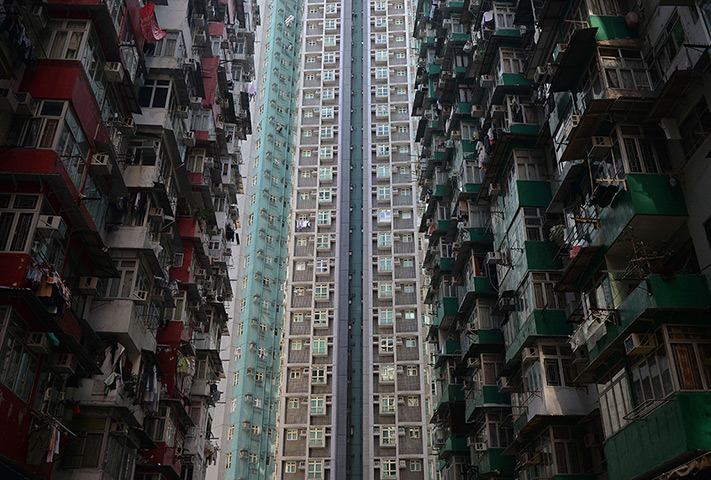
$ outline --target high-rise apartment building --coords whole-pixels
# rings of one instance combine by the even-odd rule
[[[224,357],[228,363],[227,370],[225,403],[221,412],[220,453],[216,475],[227,480],[252,480],[273,478],[276,462],[277,414],[279,403],[279,382],[284,305],[291,192],[292,154],[294,150],[298,78],[301,2],[293,0],[276,0],[266,4],[262,13],[254,3],[250,12],[263,18],[256,47],[257,77],[253,107],[256,111],[249,163],[246,167],[245,193],[241,216],[241,250],[238,258],[237,297],[233,323],[230,328],[231,344]]]
[[[252,131],[249,107],[251,71],[246,63],[245,38],[251,36],[241,0],[158,0],[154,3],[136,0],[54,0],[50,1],[4,1],[0,6],[0,269],[0,461],[0,479],[202,480],[218,449],[212,430],[214,404],[221,400],[217,382],[224,375],[220,354],[221,336],[227,332],[232,291],[228,275],[235,238],[237,214],[236,196],[241,190],[241,143]]]
[[[711,147],[709,97],[710,2],[596,0],[554,1],[466,1],[419,2],[415,30],[421,46],[413,110],[421,117],[417,137],[422,152],[421,190],[427,203],[421,229],[427,233],[432,323],[431,339],[441,353],[436,362],[436,403],[433,419],[434,441],[440,460],[438,478],[631,480],[709,477],[711,438],[705,428],[711,389],[708,358],[711,299],[708,283],[711,254],[708,152]]]
[[[410,105],[413,64],[410,53],[410,6],[401,0],[343,2],[332,0],[304,1],[301,34],[298,124],[294,165],[285,334],[283,348],[277,479],[317,478],[324,479],[371,478],[431,479],[428,450],[427,357],[421,320],[415,179]]]

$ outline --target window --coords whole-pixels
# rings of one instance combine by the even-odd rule
[[[391,187],[389,186],[379,186],[377,190],[378,200],[390,200],[391,196]]]
[[[311,427],[309,433],[309,446],[324,446],[324,431],[323,427]]]
[[[325,70],[323,73],[323,80],[326,81],[333,81],[335,78],[335,71],[331,70]]]
[[[323,466],[323,460],[309,460],[308,467],[308,477],[306,478],[313,479],[318,479],[322,478]]]
[[[379,374],[380,378],[380,382],[394,382],[395,378],[395,365],[381,365]]]
[[[302,348],[302,341],[300,340],[292,340],[291,343],[291,350],[301,350]]]
[[[375,78],[378,79],[386,79],[388,75],[387,74],[387,68],[383,67],[379,67],[375,69]]]
[[[319,211],[317,214],[317,225],[330,225],[331,221],[331,212],[329,211]]]
[[[407,401],[407,406],[412,407],[419,407],[420,402],[419,401],[419,397],[417,396],[408,396]]]
[[[380,282],[378,285],[378,294],[379,298],[391,298],[393,295],[393,284],[389,282]]]
[[[328,139],[333,138],[333,127],[329,126],[322,126],[320,129],[320,137],[324,139]]]
[[[322,90],[322,99],[326,100],[333,99],[334,99],[335,93],[334,89],[332,88],[326,88]]]
[[[302,378],[301,377],[301,371],[298,369],[290,369],[289,372],[289,378],[294,379]],[[292,348],[295,350],[301,350],[301,346],[297,349]],[[301,345],[301,341],[297,341],[300,343]]]
[[[410,460],[409,464],[410,468],[410,471],[414,472],[418,472],[422,470],[422,464],[421,460]]]
[[[329,272],[329,260],[327,259],[317,259],[315,265],[315,272],[318,274],[325,274]]]
[[[387,97],[388,95],[388,87],[383,85],[379,85],[377,86],[376,87],[376,97]]]
[[[324,119],[332,119],[334,116],[334,111],[332,107],[323,107],[321,110],[321,118]]]
[[[38,357],[26,348],[26,339],[28,332],[28,326],[14,310],[6,307],[0,307],[0,346],[0,382],[6,386],[24,401],[28,403],[37,372]]]
[[[324,310],[314,311],[314,319],[313,323],[314,327],[319,327],[328,326],[328,315],[327,311]]]
[[[412,377],[413,376],[417,376],[418,374],[418,366],[408,365],[406,371],[408,376]]]
[[[392,325],[393,323],[393,313],[392,309],[380,309],[378,314],[379,322],[380,325]]]
[[[304,317],[303,313],[294,313],[293,316],[293,322],[296,323],[303,323],[304,319]]]
[[[392,234],[388,232],[386,233],[379,233],[378,236],[378,247],[390,247],[392,244]]]
[[[233,453],[229,452],[225,455],[225,468],[227,469],[231,468],[232,460],[232,454]]]
[[[310,414],[325,414],[325,396],[320,395],[318,396],[312,396],[310,402]]]
[[[329,235],[318,235],[316,239],[316,248],[319,249],[329,249],[330,247],[330,240],[328,236]]]
[[[598,385],[598,392],[600,404],[600,409],[605,436],[609,437],[627,425],[628,421],[624,417],[630,412],[631,408],[630,392],[628,383],[626,370],[623,369],[606,383]],[[659,385],[659,379],[657,375],[656,385]],[[647,385],[651,385],[652,382],[646,381]],[[641,379],[638,372],[637,377]],[[669,372],[668,365],[666,371]]]
[[[233,386],[237,386],[239,383],[239,371],[235,371],[233,375]]]
[[[299,407],[299,399],[297,398],[290,398],[288,401],[288,408],[291,409],[298,409]]]
[[[313,339],[312,344],[312,351],[314,355],[325,355],[327,352],[327,339],[322,337],[318,337]]]
[[[257,435],[259,435],[261,431],[261,429],[260,425],[255,425],[252,425],[251,430],[252,434]]]
[[[401,238],[402,242],[405,243],[411,243],[414,241],[414,237],[413,234],[403,234]]]
[[[311,384],[326,384],[326,367],[314,367],[312,371],[311,378]]]
[[[420,428],[418,427],[409,427],[408,430],[408,434],[409,438],[413,439],[420,438]]]
[[[706,98],[702,95],[699,101],[693,106],[691,110],[680,124],[679,127],[682,139],[681,144],[687,157],[691,156],[707,137],[705,126],[711,125],[711,114]]]
[[[379,349],[380,353],[393,353],[394,349],[394,338],[391,336],[385,336],[380,338],[380,345]]]
[[[318,192],[318,201],[321,202],[331,202],[332,198],[330,189],[320,189]]]
[[[395,445],[397,435],[395,426],[382,426],[380,430],[381,430],[381,445]]]
[[[317,284],[314,288],[314,297],[317,298],[321,299],[325,299],[329,298],[329,288],[328,284]]]
[[[380,398],[380,413],[395,413],[395,399],[394,395],[382,395]]]
[[[417,339],[413,337],[409,337],[405,339],[405,347],[408,348],[416,348],[417,346]]]
[[[285,465],[285,473],[296,473],[297,471],[297,462],[293,461],[287,461]]]
[[[33,226],[41,203],[39,195],[31,195],[17,194],[13,195],[5,194],[0,194],[0,251],[9,252],[27,252],[30,246],[30,240]]]
[[[320,149],[320,158],[323,159],[332,159],[333,157],[333,150],[331,146],[322,146]]]
[[[294,441],[298,440],[298,429],[287,429],[286,432],[286,440],[289,441]]]
[[[313,116],[313,111],[311,110],[306,110],[304,113],[304,117],[307,118],[312,118]]]
[[[397,474],[397,467],[398,467],[396,459],[382,459],[381,462],[381,478],[396,478]]]
[[[171,85],[171,80],[149,79],[144,81],[144,85],[139,89],[139,103],[141,107],[152,108],[165,108],[169,103],[170,98],[169,97]]]
[[[404,285],[403,286],[403,292],[406,294],[410,294],[414,293],[414,284],[406,284]]]
[[[237,403],[237,398],[232,398],[231,403],[230,412],[235,412]]]
[[[376,61],[387,61],[388,56],[388,52],[385,50],[377,50],[375,55]]]
[[[389,209],[378,209],[377,211],[378,223],[387,223],[391,222],[392,216],[391,210]]]
[[[385,136],[389,135],[389,125],[385,124],[380,124],[376,126],[376,135],[381,136]]]
[[[391,272],[392,270],[392,257],[379,257],[378,262],[378,271],[381,272]]]

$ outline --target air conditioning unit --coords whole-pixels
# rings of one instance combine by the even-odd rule
[[[625,351],[627,355],[646,355],[653,352],[656,347],[656,340],[653,334],[649,334],[633,333],[624,340]]]
[[[13,90],[5,88],[1,88],[0,91],[0,111],[5,111],[15,113],[17,109],[18,100]]]
[[[491,110],[491,117],[499,120],[503,119],[506,114],[506,107],[503,105],[492,105]]]
[[[190,147],[194,147],[195,145],[195,135],[193,131],[189,131],[184,133],[183,137],[183,141],[184,145]]]
[[[107,81],[112,82],[120,82],[123,80],[124,72],[123,66],[121,62],[106,62],[104,67],[104,71]]]
[[[522,461],[523,465],[528,466],[532,466],[540,464],[542,460],[540,452],[525,452],[522,456]]]
[[[547,76],[548,70],[546,66],[538,66],[534,74],[534,82],[539,83]]]
[[[400,460],[399,463],[399,468],[403,469],[406,468],[407,464],[407,461],[405,460]]]
[[[18,115],[31,116],[35,115],[36,107],[36,103],[30,94],[25,92],[15,94],[18,102],[16,112]]]
[[[192,17],[192,22],[194,26],[200,27],[204,27],[205,25],[205,19],[204,15],[200,14],[193,14]]]
[[[106,176],[110,175],[112,165],[108,154],[101,154],[97,153],[97,154],[92,155],[91,160],[89,167],[91,173],[102,176]]]
[[[79,293],[86,295],[97,296],[100,294],[99,289],[99,283],[100,279],[97,277],[88,277],[80,277],[79,285],[78,287]]]
[[[192,69],[194,69],[196,65],[196,61],[195,59],[191,57],[188,57],[183,59],[183,66]]]
[[[207,38],[205,33],[203,32],[196,32],[193,37],[193,44],[197,45],[201,45],[205,43]]]
[[[502,188],[500,184],[496,183],[491,183],[489,186],[489,195],[493,197],[496,197],[502,194]]]
[[[75,373],[77,362],[74,356],[70,353],[59,353],[57,354],[53,354],[50,359],[50,368],[56,372],[60,373],[73,374]]]
[[[173,112],[174,116],[178,118],[187,118],[189,110],[189,107],[184,105],[178,105]]]
[[[480,78],[480,86],[484,87],[488,87],[493,85],[494,81],[494,76],[489,74],[485,75],[481,75]]]
[[[55,215],[40,215],[37,226],[37,231],[38,231],[53,238],[59,239],[64,238],[67,229],[66,224],[61,216]]]
[[[507,312],[514,311],[515,308],[514,299],[513,297],[501,297],[497,304],[497,308],[502,312]]]
[[[580,115],[573,114],[569,119],[565,125],[565,136],[568,137],[571,133],[573,129],[577,127],[580,121]]]
[[[557,60],[560,55],[565,52],[567,48],[567,44],[563,43],[560,43],[556,45],[552,54],[554,62],[556,60]]]
[[[133,300],[140,304],[147,304],[149,295],[147,291],[141,290],[137,290],[133,292]]]
[[[41,354],[45,354],[49,353],[50,343],[49,339],[44,332],[31,332],[27,334],[26,341],[26,347],[31,351],[35,353]]]
[[[25,13],[26,17],[31,23],[34,30],[38,33],[45,28],[48,22],[48,18],[42,6],[33,6],[31,7],[25,7]]]
[[[484,442],[477,442],[474,444],[474,448],[475,452],[483,452],[487,451],[487,444]]]
[[[498,391],[501,393],[510,393],[514,391],[514,387],[513,382],[509,377],[503,377],[503,376],[498,378],[497,383]]]
[[[451,132],[451,139],[454,140],[461,140],[461,131],[459,130],[455,130]]]
[[[612,147],[612,141],[610,137],[604,136],[592,136],[590,142],[588,146],[588,156],[595,158],[601,158],[606,156],[610,151]]]
[[[161,220],[161,222],[164,218],[164,212],[162,208],[158,207],[151,207],[149,211],[149,217],[156,220]]]
[[[505,263],[505,254],[500,251],[491,251],[493,252],[488,252],[485,258],[488,265],[501,265]]]
[[[467,440],[467,446],[469,447],[473,447],[478,443],[474,437],[468,437]]]
[[[539,352],[537,347],[525,347],[522,352],[522,362],[525,363],[534,362],[539,360]]]
[[[201,108],[202,106],[203,99],[200,97],[195,97],[191,96],[189,99],[190,106],[193,108]]]
[[[199,278],[203,278],[207,276],[207,274],[206,269],[200,268],[196,268],[195,271],[194,276]]]

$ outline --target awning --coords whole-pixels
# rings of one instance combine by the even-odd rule
[[[142,33],[146,42],[150,43],[154,43],[164,38],[166,34],[158,25],[155,15],[155,4],[148,1],[140,10],[139,14]]]
[[[702,478],[702,475],[696,476],[701,472],[711,470],[711,452],[707,452],[679,466],[656,477],[652,480],[671,480],[693,476],[695,478]]]
[[[205,96],[204,97],[203,106],[213,105],[215,103],[215,99],[217,83],[217,70],[219,65],[220,57],[214,57],[210,58],[201,58],[202,68],[202,82],[204,89]]]
[[[579,29],[574,31],[565,50],[557,59],[557,66],[551,82],[551,92],[559,92],[573,89],[576,85],[584,70],[582,62],[588,58],[595,44],[595,37],[598,27],[591,28]]]

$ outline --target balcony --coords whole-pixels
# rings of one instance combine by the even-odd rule
[[[661,323],[694,323],[703,322],[707,311],[711,308],[711,295],[706,277],[702,275],[678,275],[666,280],[656,273],[648,276],[635,288],[627,296],[617,307],[619,314],[619,324],[607,322],[604,326],[606,333],[596,342],[590,342],[590,364],[586,367],[585,372],[593,372],[613,355],[621,355],[624,350],[623,341],[630,334],[642,328],[646,331]]]
[[[505,359],[507,364],[520,358],[520,351],[523,347],[527,339],[532,336],[556,336],[567,337],[573,332],[575,325],[567,322],[567,316],[565,310],[537,310],[533,311],[523,325],[518,329],[516,334],[511,343],[506,346],[506,352]]]
[[[503,476],[507,478],[513,477],[516,465],[515,457],[510,455],[502,455],[504,448],[488,448],[484,453],[479,456],[476,462],[476,466],[478,474],[481,478],[486,478],[499,476]]]
[[[87,320],[92,327],[100,336],[115,338],[126,347],[129,352],[137,353],[142,350],[155,351],[156,347],[156,339],[154,331],[157,326],[157,315],[150,315],[149,305],[142,305],[140,311],[134,299],[115,299],[111,300],[93,301]]]
[[[465,418],[467,422],[473,422],[476,416],[475,413],[478,409],[490,407],[501,408],[509,408],[511,403],[510,394],[500,393],[497,386],[483,385],[477,386],[472,394],[468,394],[465,401],[466,405],[465,410],[466,414]]]
[[[598,407],[597,390],[592,384],[585,387],[573,387],[561,386],[557,387],[545,386],[533,392],[527,391],[512,394],[512,410],[514,414],[514,435],[524,435],[537,427],[547,417],[584,417]]]
[[[439,306],[436,311],[432,327],[447,330],[451,325],[453,318],[457,314],[459,302],[457,297],[442,297]]]
[[[590,244],[608,246],[611,254],[621,254],[625,247],[629,248],[629,241],[624,233],[631,230],[640,238],[644,238],[645,244],[655,245],[666,242],[686,221],[688,214],[681,185],[671,186],[669,174],[628,174],[624,178],[624,188],[617,193],[609,207],[602,210],[599,215],[600,228],[594,231]]]
[[[117,381],[116,388],[106,391],[105,375],[101,374],[86,378],[79,378],[79,387],[75,389],[72,400],[80,403],[82,407],[106,407],[118,409],[121,413],[122,418],[128,422],[131,427],[138,428],[142,427],[145,416],[141,403],[135,404],[137,393],[126,389],[122,381]]]
[[[446,408],[451,404],[459,403],[463,404],[465,399],[464,392],[461,384],[448,384],[442,391],[442,393],[434,409],[434,414],[437,415],[444,412]]]
[[[460,437],[456,435],[450,435],[447,439],[442,447],[438,450],[438,455],[441,460],[445,460],[457,455],[467,455],[469,452],[469,448],[467,445],[467,441],[466,437]]]
[[[667,402],[642,419],[634,421],[606,440],[604,449],[610,480],[624,480],[636,478],[645,473],[658,474],[671,469],[698,456],[699,452],[711,451],[711,436],[708,431],[707,420],[711,415],[711,395],[707,392],[679,392],[671,396]]]

